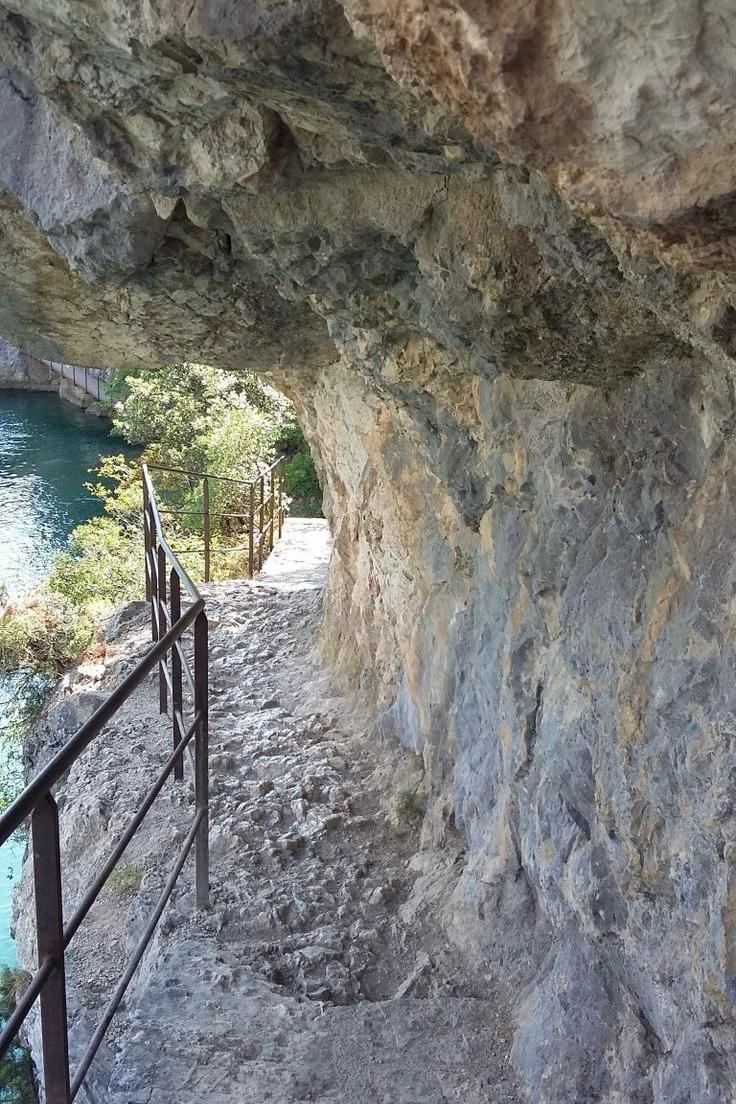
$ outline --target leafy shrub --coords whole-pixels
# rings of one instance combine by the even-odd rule
[[[90,615],[105,616],[113,606],[129,600],[143,597],[145,590],[142,531],[122,525],[105,515],[92,519],[75,528],[70,536],[68,549],[59,554],[54,563],[47,585],[49,591],[64,599],[74,607],[86,609]]]
[[[298,452],[287,461],[285,469],[285,488],[288,495],[299,501],[315,501],[319,503],[321,496],[321,489],[311,456],[306,448]]]
[[[285,472],[285,491],[292,500],[291,513],[297,516],[321,516],[322,490],[307,442],[292,408],[283,418],[276,450],[287,457]]]
[[[145,370],[119,371],[114,373],[111,390],[114,398],[113,432],[132,444],[153,446],[152,457],[165,464],[203,470],[209,460],[224,460],[227,470],[234,462],[240,471],[248,470],[252,456],[260,446],[265,454],[272,448],[277,430],[290,407],[288,400],[252,373],[236,374],[197,364],[174,363]],[[256,428],[259,419],[238,418],[237,411],[260,415],[260,429]],[[270,439],[260,442],[258,432],[270,434]],[[238,443],[238,431],[243,433],[242,444]],[[219,449],[224,451],[223,457],[218,456]]]
[[[0,672],[33,671],[49,676],[55,676],[77,658],[92,642],[95,636],[94,623],[85,610],[75,606],[60,595],[46,592],[8,603],[0,612]]]

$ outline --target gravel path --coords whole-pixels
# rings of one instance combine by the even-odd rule
[[[421,768],[416,756],[377,744],[359,710],[337,694],[312,654],[320,613],[319,571],[308,581],[297,571],[293,591],[280,580],[215,584],[206,588],[211,631],[212,910],[204,915],[194,911],[190,861],[87,1086],[87,1100],[96,1104],[303,1104],[386,1104],[460,1102],[467,1104],[512,1104],[519,1100],[508,1065],[509,1017],[489,983],[468,972],[444,938],[431,904],[410,907],[419,843]],[[106,890],[72,947],[69,964],[72,1052],[79,1055],[108,991],[160,890],[191,815],[192,789],[188,780],[166,789],[126,856],[114,884]],[[149,683],[120,713],[115,723],[73,769],[62,805],[62,831],[70,874],[65,894],[71,907],[168,750],[170,733]],[[82,672],[55,710],[77,715],[146,642],[146,611],[133,608],[103,662]]]

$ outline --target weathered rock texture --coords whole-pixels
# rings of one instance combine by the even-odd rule
[[[0,338],[0,388],[17,390],[58,391],[59,381],[48,366],[36,358],[25,353]]]
[[[3,1],[0,157],[0,331],[23,346],[61,359],[126,363],[179,356],[266,372],[295,397],[322,469],[335,545],[324,632],[325,648],[377,706],[379,726],[422,752],[433,788],[424,839],[438,845],[454,823],[468,841],[462,878],[444,905],[447,925],[484,965],[506,979],[518,1010],[515,1059],[535,1101],[678,1104],[727,1102],[736,1073],[736,742],[733,590],[736,310],[733,270],[736,17],[728,3],[482,3],[419,0],[259,3],[248,0],[140,5],[104,0]]]
[[[0,337],[0,389],[28,391],[40,391],[57,393],[61,399],[97,415],[109,413],[110,406],[103,401],[104,395],[98,378],[103,379],[106,374],[104,369],[92,369],[88,381],[85,368],[59,363],[53,365],[21,350]]]

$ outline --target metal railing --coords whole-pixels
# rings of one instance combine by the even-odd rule
[[[91,717],[41,771],[0,818],[0,845],[30,817],[38,957],[38,968],[0,1033],[0,1058],[9,1050],[36,1001],[40,1001],[43,1078],[47,1104],[71,1104],[79,1091],[152,936],[192,847],[195,851],[197,907],[206,908],[209,900],[208,802],[208,627],[204,600],[166,541],[149,474],[144,468],[147,592],[151,606],[153,645]],[[65,952],[171,773],[177,781],[184,777],[184,751],[191,757],[194,778],[195,806],[194,820],[143,934],[106,1007],[76,1071],[70,1071],[65,976]],[[64,924],[58,807],[52,790],[149,673],[158,666],[160,712],[168,712],[168,693],[171,689],[172,751],[146,796],[69,920]],[[193,714],[188,724],[184,714],[183,676],[190,691]],[[193,668],[183,647],[184,634],[193,627]]]
[[[202,511],[189,507],[182,509],[160,507],[160,515],[201,516],[203,542],[201,546],[175,550],[181,555],[197,554],[204,557],[204,581],[209,582],[212,577],[212,556],[247,552],[247,572],[250,579],[261,570],[277,539],[281,537],[287,511],[284,488],[286,458],[281,456],[255,479],[245,480],[219,474],[198,472],[187,469],[150,464],[147,470],[183,476],[202,484]],[[211,490],[213,482],[219,481],[238,488],[235,505],[241,509],[223,511],[211,508]],[[212,545],[213,523],[214,519],[230,522],[232,528],[245,543],[232,546]]]
[[[109,369],[73,365],[41,358],[39,358],[40,362],[46,365],[53,371],[70,381],[77,387],[101,402],[106,399],[104,386],[109,375]]]

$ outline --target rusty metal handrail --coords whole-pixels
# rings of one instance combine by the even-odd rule
[[[252,579],[262,568],[266,558],[273,549],[276,540],[281,537],[287,510],[284,489],[286,457],[280,456],[255,478],[248,480],[238,479],[227,475],[164,465],[149,464],[145,468],[151,489],[150,470],[182,475],[202,482],[202,509],[158,509],[159,527],[161,514],[189,514],[203,518],[203,543],[201,547],[173,550],[173,555],[195,555],[204,557],[204,582],[211,581],[211,557],[236,552],[248,552],[248,577]],[[222,481],[242,487],[248,510],[244,513],[210,510],[210,485],[212,481]],[[212,547],[212,518],[239,518],[247,522],[248,545]]]
[[[209,906],[208,780],[208,627],[204,600],[170,548],[164,535],[149,474],[143,467],[146,592],[151,605],[153,643],[150,649],[86,722],[38,774],[0,818],[0,846],[18,829],[30,814],[39,966],[0,1033],[0,1058],[8,1051],[37,1000],[40,1004],[43,1077],[47,1104],[70,1104],[75,1099],[154,932],[191,849],[195,848],[197,908]],[[183,779],[183,752],[191,753],[191,742],[196,747],[193,761],[195,812],[193,823],[145,930],[107,1006],[73,1078],[69,1062],[65,969],[65,952],[168,778]],[[161,712],[167,712],[168,681],[172,687],[173,748],[169,758],[66,925],[64,925],[58,807],[52,790],[154,667],[159,666],[159,701]],[[188,727],[184,722],[183,671],[192,690],[194,715]],[[190,671],[181,642],[189,626],[194,632],[194,672]],[[165,611],[167,571],[170,579],[170,607]],[[182,588],[190,601],[185,611],[181,606]]]

